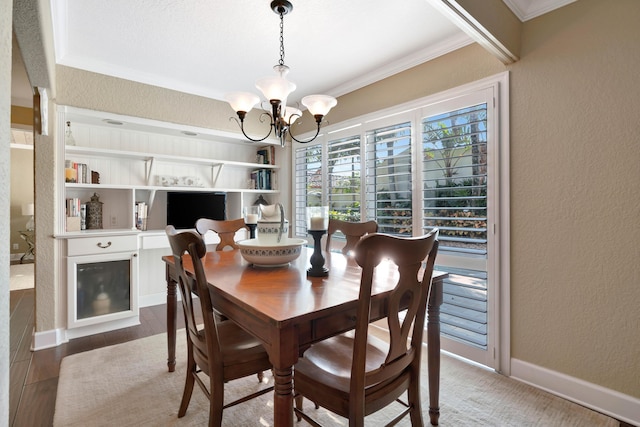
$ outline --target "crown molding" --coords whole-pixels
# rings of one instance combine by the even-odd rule
[[[521,21],[524,22],[559,8],[576,1],[577,0],[503,0],[504,2]]]

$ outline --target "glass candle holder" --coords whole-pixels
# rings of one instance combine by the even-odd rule
[[[307,214],[307,229],[310,231],[324,230],[326,231],[328,227],[329,213],[329,206],[315,206],[313,207],[307,207],[306,216]]]

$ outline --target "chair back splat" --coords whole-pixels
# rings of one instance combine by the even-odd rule
[[[438,230],[434,229],[426,236],[407,238],[375,233],[364,236],[357,244],[355,250],[355,260],[362,267],[360,292],[357,310],[355,330],[314,344],[303,355],[294,368],[294,384],[296,395],[296,405],[295,412],[299,419],[304,418],[312,424],[317,425],[302,409],[302,396],[313,402],[349,420],[349,426],[363,426],[366,416],[383,408],[395,401],[402,403],[406,408],[387,425],[394,425],[409,413],[412,426],[423,426],[420,392],[420,378],[421,354],[427,304],[438,245]],[[383,320],[388,332],[389,342],[375,337],[369,333],[370,313],[373,283],[387,277],[394,282],[394,287],[389,296],[387,313]],[[384,259],[397,267],[397,273],[392,269],[375,270]],[[400,399],[406,391],[406,401]]]
[[[339,231],[345,236],[346,242],[341,251],[346,255],[353,250],[359,241],[364,235],[377,232],[378,228],[377,222],[373,220],[365,222],[350,222],[334,219],[329,219],[325,249],[328,253],[331,249],[331,239],[333,234]]]
[[[204,236],[210,230],[218,234],[220,241],[216,247],[217,252],[223,249],[228,246],[234,249],[238,249],[235,239],[236,232],[241,229],[248,229],[243,218],[228,220],[214,220],[206,218],[201,218],[196,221],[196,229],[200,235]]]
[[[202,259],[206,253],[206,247],[200,235],[192,231],[177,232],[173,226],[167,226],[166,231],[169,240],[178,277],[177,285],[181,294],[183,311],[185,320],[187,341],[187,373],[184,390],[177,417],[183,417],[186,413],[195,383],[199,385],[209,400],[209,426],[221,426],[223,409],[273,390],[273,387],[264,388],[243,398],[224,404],[224,387],[227,382],[271,369],[268,355],[260,341],[247,333],[230,320],[218,321],[214,314],[212,301],[202,263]],[[200,371],[208,376],[208,382],[199,376]],[[193,271],[193,275],[187,274],[186,270]],[[201,316],[202,327],[198,321]]]

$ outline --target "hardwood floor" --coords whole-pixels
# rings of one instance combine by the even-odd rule
[[[75,339],[58,347],[32,352],[30,348],[34,323],[34,289],[10,291],[10,402],[9,427],[28,427],[51,426],[53,422],[60,363],[65,356],[166,332],[166,305],[140,308],[140,325],[118,330]],[[178,314],[178,328],[184,328],[184,318]],[[629,424],[621,422],[619,427],[634,427]]]
[[[34,289],[10,291],[10,402],[9,427],[28,427],[51,426],[53,421],[60,363],[65,356],[166,332],[166,308],[164,304],[140,309],[140,325],[118,330],[75,339],[57,347],[34,352],[30,351],[34,321]],[[178,327],[184,327],[184,318],[178,315]]]

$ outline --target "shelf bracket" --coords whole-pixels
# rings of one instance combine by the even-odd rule
[[[151,157],[151,158],[146,160],[145,163],[145,176],[146,184],[147,186],[151,186],[151,180],[154,164],[155,157]]]
[[[154,189],[152,190],[150,190],[149,199],[148,210],[150,211],[152,208],[154,204],[156,194],[156,190]]]
[[[215,187],[218,179],[223,168],[224,164],[222,163],[215,163],[217,164],[212,164],[211,173],[211,178],[212,186]],[[217,170],[216,172],[216,168],[217,166]]]

